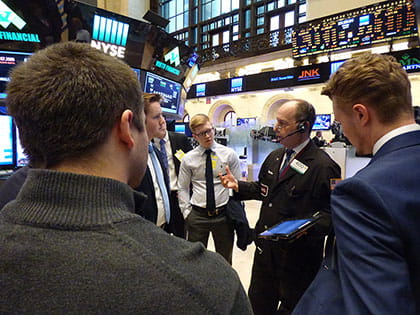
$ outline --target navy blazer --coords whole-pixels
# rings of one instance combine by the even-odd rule
[[[306,292],[296,309],[296,314],[420,314],[420,151],[420,131],[414,131],[396,137],[385,143],[373,157],[368,165],[352,177],[338,184],[332,193],[332,218],[336,236],[337,252],[337,278],[329,277],[330,281],[339,281],[338,285],[341,289],[343,302],[339,310],[336,303],[328,303],[309,309],[310,300],[323,300],[331,293],[323,289],[335,284],[315,280],[310,288],[313,294],[308,298]]]
[[[153,180],[149,167],[147,167],[144,177],[142,181],[139,186],[134,189],[147,195],[147,199],[144,204],[143,209],[136,209],[136,213],[142,216],[148,220],[156,224],[157,220],[157,206],[154,187]],[[153,146],[155,152],[163,171],[165,183],[167,188],[168,193],[170,192],[169,179],[168,173],[163,163],[162,157],[160,152],[157,148]]]

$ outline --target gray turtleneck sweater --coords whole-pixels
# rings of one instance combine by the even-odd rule
[[[4,207],[0,214],[0,302],[0,313],[83,314],[87,313],[112,314],[252,314],[249,302],[236,274],[220,255],[206,251],[200,243],[191,243],[170,235],[134,213],[134,205],[143,199],[127,185],[111,179],[45,170],[30,170],[27,180],[15,200]]]

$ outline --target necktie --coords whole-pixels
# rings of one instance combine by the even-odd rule
[[[292,149],[286,149],[286,157],[282,166],[279,172],[280,177],[281,176],[289,164],[291,160],[292,154],[293,156],[294,150]]]
[[[166,171],[169,175],[169,171],[168,158],[165,146],[166,141],[164,139],[160,139],[160,151],[162,155],[163,160]]]
[[[208,211],[212,211],[216,210],[214,189],[213,174],[211,155],[212,151],[211,149],[207,149],[205,152],[207,156],[206,159],[206,167],[205,171],[206,185],[206,208]]]
[[[170,219],[170,206],[169,197],[165,182],[164,177],[163,171],[155,152],[153,148],[153,146],[150,142],[149,147],[149,151],[152,162],[155,172],[156,176],[163,200],[164,203],[164,207],[166,223],[169,223]]]

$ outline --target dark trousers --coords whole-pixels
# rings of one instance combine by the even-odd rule
[[[305,236],[293,243],[286,243],[282,241],[257,240],[250,286],[248,294],[255,314],[259,315],[282,314],[291,314],[298,301],[312,281],[317,273],[322,259],[323,243],[323,239],[312,240]],[[279,308],[279,301],[281,304]]]
[[[178,192],[176,191],[171,191],[170,195],[171,209],[171,217],[169,227],[167,231],[174,234],[174,235],[182,238],[185,239],[186,237],[185,225],[183,216],[179,206],[178,196]]]
[[[232,224],[229,223],[224,212],[218,215],[212,216],[209,217],[206,213],[198,211],[193,209],[186,220],[187,238],[188,241],[195,242],[199,241],[206,247],[207,247],[210,231],[212,234],[216,252],[223,256],[232,265],[232,255],[234,236],[234,230]]]

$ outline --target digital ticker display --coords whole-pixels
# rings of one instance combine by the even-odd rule
[[[293,33],[292,44],[293,42],[293,57],[297,58],[322,53],[351,48],[359,48],[368,45],[393,40],[412,37],[417,34],[417,28],[414,4],[409,0],[396,0],[383,2],[358,9],[334,15],[303,24]]]

